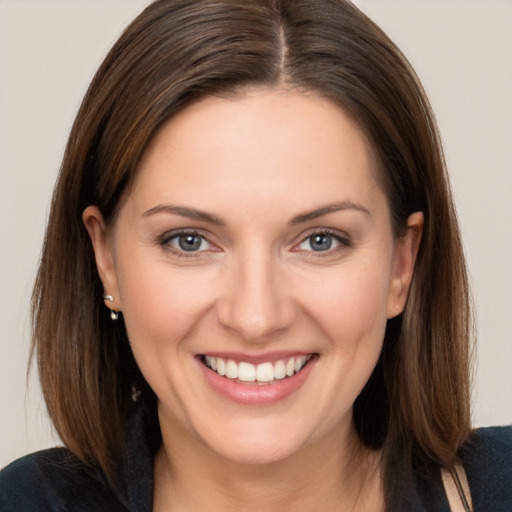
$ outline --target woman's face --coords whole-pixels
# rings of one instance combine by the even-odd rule
[[[122,311],[133,352],[143,374],[158,397],[162,431],[172,433],[172,440],[239,462],[270,462],[284,459],[309,447],[329,446],[351,430],[352,404],[371,374],[381,350],[387,319],[403,311],[421,228],[421,213],[411,216],[407,236],[394,240],[386,197],[376,181],[368,144],[357,126],[337,106],[316,96],[281,90],[252,91],[236,99],[207,98],[189,107],[165,124],[143,156],[136,179],[111,230],[105,230],[98,209],[89,207],[83,217],[93,241],[104,289],[116,299],[110,306]]]

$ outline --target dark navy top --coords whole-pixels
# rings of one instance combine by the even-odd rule
[[[57,448],[41,451],[24,457],[12,463],[0,472],[0,512],[151,512],[153,488],[153,457],[136,420],[128,436],[129,446],[119,464],[118,473],[121,484],[119,490],[113,490],[107,483],[101,471],[87,467],[65,448]],[[474,512],[512,512],[512,426],[477,429],[461,452],[461,458],[467,475],[473,502]],[[449,507],[437,468],[435,472],[415,471],[411,485],[403,486],[407,495],[407,510],[411,512],[449,512]]]

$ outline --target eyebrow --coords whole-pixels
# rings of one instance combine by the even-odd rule
[[[222,226],[226,225],[225,221],[216,216],[200,210],[187,207],[165,204],[160,204],[144,212],[143,217],[151,216],[160,213],[165,213],[177,215],[188,218]]]
[[[144,212],[142,217],[148,217],[160,213],[172,214],[221,226],[225,226],[226,222],[219,217],[201,210],[182,206],[166,204],[160,204]],[[344,201],[329,204],[307,212],[302,213],[292,218],[289,224],[295,225],[310,221],[325,215],[339,211],[349,210],[353,210],[361,212],[371,217],[369,210],[359,204],[348,201]]]
[[[337,211],[352,210],[361,212],[370,217],[372,217],[368,209],[359,204],[348,201],[344,201],[325,205],[314,210],[302,213],[292,218],[289,225],[295,225],[303,223]]]

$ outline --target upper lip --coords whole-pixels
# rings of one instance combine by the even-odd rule
[[[205,356],[221,358],[225,360],[232,360],[238,363],[243,362],[247,362],[255,365],[267,362],[273,362],[294,357],[314,355],[314,352],[296,350],[298,351],[276,351],[258,354],[252,354],[237,352],[215,351],[208,351],[197,355],[200,357]]]

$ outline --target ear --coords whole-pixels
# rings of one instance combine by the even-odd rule
[[[417,255],[423,231],[424,217],[423,212],[415,212],[408,217],[407,224],[407,230],[404,235],[396,240],[396,244],[394,250],[392,271],[387,306],[387,319],[392,318],[403,312],[406,302],[414,270]]]
[[[82,219],[92,242],[98,272],[104,288],[104,295],[111,295],[114,301],[105,300],[106,307],[114,311],[121,311],[121,304],[117,278],[111,244],[111,239],[102,215],[98,207],[94,206],[89,206],[84,211],[82,215]]]

